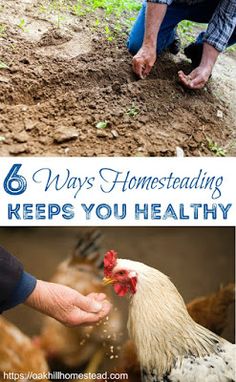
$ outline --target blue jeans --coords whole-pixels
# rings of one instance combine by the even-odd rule
[[[167,7],[167,11],[163,21],[158,35],[157,44],[157,53],[159,54],[167,48],[175,40],[176,28],[179,22],[186,20],[202,23],[208,23],[210,20],[214,12],[219,1],[213,0],[191,6],[184,4],[179,4],[173,3]],[[130,33],[130,35],[127,44],[128,49],[131,54],[135,55],[142,46],[145,29],[145,24],[146,2],[144,2],[142,7]],[[236,43],[236,31],[235,29],[230,39],[228,45],[229,46]],[[202,40],[205,32],[201,32],[197,38],[196,43],[198,44],[202,44]]]

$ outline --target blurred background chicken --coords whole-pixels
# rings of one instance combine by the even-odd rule
[[[15,326],[2,317],[0,317],[0,381],[6,381],[6,378],[4,378],[4,372],[9,373],[25,373],[27,374],[31,372],[34,373],[44,373],[48,372],[48,366],[44,356],[41,350],[36,347],[32,342],[30,338],[25,335]],[[31,379],[24,378],[25,382],[26,381]],[[46,381],[44,378],[41,380]]]
[[[220,336],[222,334],[227,324],[228,320],[228,310],[231,305],[235,300],[235,283],[230,283],[224,287],[221,287],[218,291],[207,296],[200,297],[196,298],[187,304],[187,308],[189,313],[193,319],[201,325],[207,328]]]
[[[121,341],[123,324],[121,314],[114,306],[108,318],[100,323],[93,326],[80,326],[76,328],[68,328],[51,318],[47,317],[44,319],[40,336],[35,340],[45,353],[51,367],[58,370],[85,369],[86,371],[95,372],[106,356],[111,359],[115,358],[116,348]],[[100,233],[96,231],[90,231],[81,236],[71,256],[59,265],[54,275],[50,281],[68,286],[86,295],[92,292],[101,293],[106,293],[110,301],[113,302],[114,298],[111,291],[106,290],[102,282],[102,276],[103,254],[100,248]]]

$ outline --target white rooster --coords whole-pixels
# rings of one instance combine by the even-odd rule
[[[194,322],[188,313],[184,301],[173,284],[168,277],[157,270],[142,263],[118,258],[114,251],[108,251],[104,259],[104,283],[109,284],[114,284],[114,290],[120,296],[129,295],[130,299],[128,326],[129,333],[136,346],[139,360],[141,365],[142,379],[146,382],[232,382],[236,380],[235,375],[236,346],[230,343]]]

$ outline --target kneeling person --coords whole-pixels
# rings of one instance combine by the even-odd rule
[[[128,50],[134,55],[133,60],[133,71],[141,78],[145,78],[150,72],[155,62],[158,55],[165,50],[169,50],[172,54],[178,54],[180,43],[176,32],[177,24],[183,20],[187,20],[200,23],[208,23],[207,30],[199,35],[194,43],[185,48],[185,55],[192,60],[193,71],[187,76],[182,70],[178,73],[180,81],[186,86],[192,89],[199,89],[204,87],[210,77],[213,68],[220,53],[224,51],[227,47],[236,43],[236,0],[152,0],[148,0],[143,5],[136,21],[131,31],[128,42]]]

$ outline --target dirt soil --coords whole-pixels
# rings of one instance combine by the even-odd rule
[[[40,155],[47,156],[56,155],[79,156],[176,156],[176,148],[181,146],[186,156],[207,156],[214,155],[208,146],[207,137],[225,149],[228,155],[236,155],[235,135],[236,127],[233,109],[236,94],[235,57],[227,54],[222,57],[208,86],[203,90],[195,92],[184,89],[177,81],[177,72],[181,67],[190,72],[190,65],[182,54],[176,57],[166,54],[159,59],[159,63],[146,80],[137,80],[131,70],[131,58],[125,46],[126,37],[120,37],[109,43],[100,31],[91,31],[91,21],[68,14],[58,30],[53,16],[42,14],[37,0],[0,1],[0,24],[7,26],[1,39],[0,60],[10,67],[0,70],[0,155]],[[107,127],[103,129],[96,128],[97,122],[107,121]],[[139,112],[134,116],[127,113],[132,106]]]

